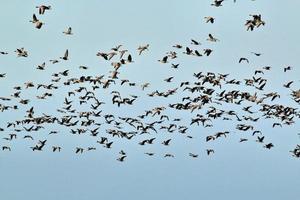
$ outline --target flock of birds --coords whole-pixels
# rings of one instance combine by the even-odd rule
[[[144,146],[159,144],[165,146],[172,146],[174,133],[193,140],[192,128],[202,126],[207,132],[220,120],[235,124],[236,131],[243,133],[238,142],[243,143],[253,140],[267,149],[272,149],[275,145],[267,139],[263,132],[256,127],[257,121],[272,120],[272,128],[294,125],[300,117],[299,108],[280,104],[275,102],[282,97],[276,92],[265,92],[264,88],[270,82],[263,75],[272,70],[272,66],[266,66],[256,70],[249,78],[242,80],[230,78],[230,74],[225,74],[210,72],[195,72],[188,80],[177,83],[173,81],[179,77],[170,76],[161,81],[167,85],[177,85],[164,91],[157,89],[150,91],[151,82],[136,83],[128,79],[120,79],[121,69],[134,63],[135,56],[143,56],[150,51],[150,44],[145,44],[138,47],[135,52],[130,52],[121,45],[112,48],[108,51],[100,51],[95,55],[111,65],[112,70],[107,75],[70,77],[70,70],[65,70],[52,74],[48,84],[36,83],[30,80],[22,86],[18,85],[13,88],[14,92],[9,97],[0,97],[0,111],[4,114],[0,116],[3,120],[5,112],[18,112],[22,106],[26,109],[25,118],[7,122],[6,127],[0,127],[0,134],[7,143],[1,147],[4,152],[13,150],[12,144],[14,140],[23,139],[27,141],[32,151],[36,152],[48,149],[54,152],[63,152],[63,146],[51,144],[51,135],[65,134],[92,136],[94,144],[88,147],[76,146],[73,151],[78,154],[96,150],[101,147],[109,149],[114,147],[115,140],[134,141],[137,145]],[[201,51],[196,49],[202,43],[192,38],[189,45],[175,44],[158,62],[177,71],[181,64],[175,62],[179,56],[203,57],[210,57],[215,51],[210,48],[206,48]],[[68,92],[61,99],[61,107],[57,108],[54,114],[40,113],[38,108],[31,104],[32,100],[21,97],[26,91],[34,88],[44,93],[35,97],[39,100],[46,101],[51,98],[61,98],[55,95],[55,91],[61,89]],[[160,98],[167,99],[169,103],[148,108],[135,116],[131,116],[131,112],[137,101],[148,106],[148,101],[155,103]],[[204,140],[209,144],[216,140],[220,140],[231,136],[235,131],[224,130],[204,136]],[[265,24],[260,14],[255,14],[245,23],[246,29],[251,31]],[[282,86],[291,91],[290,96],[296,105],[300,105],[300,91],[292,88],[296,81],[290,81]],[[123,107],[126,111],[118,115],[101,107],[109,103],[119,109]],[[60,58],[48,60],[53,64],[69,60],[69,52],[68,48]],[[41,29],[44,24],[34,13],[31,21],[36,29]],[[43,5],[37,7],[39,16],[51,11],[51,6]],[[30,53],[24,48],[18,48],[15,52],[18,57],[28,57]],[[140,93],[126,95],[122,94],[122,87],[133,88]],[[129,155],[121,148],[117,160],[123,162]],[[295,157],[300,158],[300,144],[289,152]],[[103,101],[101,90],[107,90],[112,101]],[[221,42],[210,32],[206,40],[212,43]],[[49,138],[35,139],[38,131],[47,132]],[[185,119],[169,113],[179,112],[193,117],[189,120]],[[204,22],[213,24],[216,19],[211,16],[205,16]],[[68,27],[63,33],[71,38],[73,34],[72,28]],[[217,7],[222,6],[223,0],[214,0],[211,5]],[[211,155],[215,153],[215,148],[205,148],[206,155]],[[46,70],[46,61],[36,67],[37,70]],[[237,62],[241,64],[249,62],[249,58],[241,57]],[[290,65],[282,69],[285,74],[293,69]],[[189,152],[188,157],[197,158],[199,153]],[[171,152],[165,152],[163,157],[176,157]],[[157,154],[151,151],[143,153],[148,156],[153,156]],[[0,80],[6,78],[6,73],[0,73]],[[82,70],[89,70],[88,66],[78,66]],[[253,56],[261,56],[261,53],[252,52]],[[1,55],[6,56],[9,52],[1,51]],[[245,91],[238,89],[241,85],[245,86]],[[110,88],[119,88],[116,91]]]

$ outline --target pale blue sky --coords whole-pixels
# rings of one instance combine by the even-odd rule
[[[0,73],[7,73],[7,77],[0,80],[0,96],[10,96],[15,85],[21,85],[28,80],[37,83],[48,83],[52,73],[69,69],[71,76],[107,74],[113,68],[95,55],[99,51],[106,51],[119,44],[131,51],[135,62],[121,70],[120,79],[127,78],[138,83],[150,82],[151,86],[129,110],[123,109],[119,110],[114,106],[104,105],[105,113],[126,114],[134,116],[153,106],[153,102],[143,95],[157,89],[164,90],[176,87],[176,83],[185,80],[191,81],[192,73],[202,71],[210,71],[222,73],[230,73],[231,78],[243,79],[250,77],[255,70],[267,65],[272,66],[272,71],[264,75],[270,82],[266,87],[267,91],[277,91],[283,97],[275,103],[285,103],[297,107],[289,98],[290,91],[281,86],[290,80],[295,80],[292,89],[299,89],[299,76],[300,30],[298,25],[300,1],[290,0],[255,0],[239,0],[234,4],[232,0],[225,1],[222,7],[217,8],[210,6],[212,0],[162,1],[157,0],[147,1],[134,0],[120,1],[91,0],[87,1],[31,1],[1,0],[0,13],[0,51],[8,51],[9,55],[0,57]],[[128,143],[122,140],[115,140],[113,149],[100,148],[95,152],[90,152],[79,156],[73,153],[75,146],[80,145],[84,147],[93,146],[96,140],[85,136],[70,136],[67,129],[61,129],[65,136],[47,136],[48,129],[36,135],[36,139],[48,139],[50,145],[62,145],[64,149],[60,154],[51,153],[50,148],[40,153],[32,153],[28,147],[35,144],[27,143],[22,139],[11,141],[12,152],[0,152],[0,199],[11,200],[27,199],[60,200],[69,199],[78,200],[101,199],[113,200],[126,199],[177,199],[250,199],[269,199],[278,200],[299,198],[300,194],[299,188],[300,182],[299,159],[293,158],[289,152],[299,143],[299,119],[293,126],[276,129],[271,129],[272,121],[268,120],[259,124],[267,139],[276,145],[269,152],[253,140],[243,144],[237,143],[242,134],[233,129],[233,134],[229,137],[210,144],[205,143],[204,136],[221,130],[233,128],[230,124],[217,120],[212,129],[192,126],[189,133],[195,137],[191,140],[177,135],[162,135],[160,141],[174,136],[174,143],[169,147],[164,147],[158,143],[152,146],[141,147],[137,144],[143,137]],[[209,58],[193,58],[182,56],[173,62],[181,63],[178,71],[157,62],[177,43],[189,46],[192,38],[198,40],[203,44],[198,49],[209,47],[215,50]],[[66,94],[66,90],[60,90],[48,101],[32,100],[32,104],[39,108],[38,113],[55,113],[55,109],[62,106],[62,95]],[[38,31],[30,22],[33,13],[37,13],[35,6],[40,4],[51,5],[53,9],[38,17],[46,24]],[[261,13],[266,25],[252,32],[247,32],[244,24],[251,14]],[[29,105],[16,112],[0,113],[0,127],[5,127],[7,121],[21,119]],[[69,48],[70,60],[53,65],[47,61],[61,56]],[[24,46],[29,52],[29,58],[17,58],[13,51]],[[136,52],[137,46],[150,43],[149,51],[139,57]],[[118,153],[122,148],[128,153],[128,157],[124,163],[117,162]],[[24,92],[24,98],[31,98],[42,93],[33,88]],[[189,121],[191,117],[188,113],[169,112],[166,113]],[[119,90],[126,94],[139,94],[141,90],[126,87]],[[214,35],[221,41],[215,44],[207,42],[208,32]],[[203,18],[210,15],[216,18],[215,24],[206,24]],[[74,35],[69,37],[61,34],[70,25],[73,29]],[[161,80],[170,76],[175,76],[175,83],[168,85]],[[206,156],[205,149],[212,147],[217,152],[211,157]],[[237,63],[240,57],[249,57],[250,65]],[[108,91],[99,90],[98,95],[109,101]],[[45,71],[36,71],[36,65],[47,62]],[[161,156],[165,153],[175,153],[175,159],[165,159]],[[187,156],[190,151],[200,154],[198,160]],[[293,71],[283,74],[283,66],[293,66]],[[158,98],[154,105],[166,104],[169,100]],[[150,158],[142,154],[147,151],[156,152],[156,156]],[[85,72],[78,69],[79,64],[89,66],[89,70]],[[262,57],[256,57],[249,52],[253,51],[262,53]],[[6,141],[0,140],[0,146],[7,145]],[[1,138],[5,136],[10,132],[0,133]],[[116,85],[111,88],[119,89]],[[174,102],[177,98],[171,97]]]

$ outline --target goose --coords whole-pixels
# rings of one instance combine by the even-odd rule
[[[222,6],[222,2],[225,0],[214,0],[214,3],[211,4],[211,6],[219,7]]]
[[[186,47],[185,51],[186,49],[186,51],[182,53],[189,55],[193,55],[193,50],[192,50],[188,47]]]
[[[260,137],[258,135],[256,142],[263,143],[263,141],[265,137],[264,136]]]
[[[80,64],[79,69],[87,70],[89,68],[86,66],[81,65]]]
[[[271,143],[267,143],[269,144],[264,145],[265,148],[270,149],[275,146]]]
[[[271,66],[264,66],[263,69],[269,71],[267,70],[271,70]]]
[[[240,143],[248,141],[248,139],[244,138],[240,138]]]
[[[201,43],[193,39],[191,39],[191,44],[196,45],[201,45]]]
[[[209,22],[213,24],[215,20],[215,18],[210,16],[205,17],[204,18],[206,21],[206,23],[210,23]]]
[[[149,156],[152,156],[156,153],[149,152],[145,152],[147,153],[143,153]]]
[[[100,144],[106,144],[104,143],[108,141],[109,140],[105,137],[101,137],[101,140],[96,142]]]
[[[22,47],[23,48],[16,49],[15,52],[16,52],[18,57],[28,57],[28,52]]]
[[[122,45],[119,45],[113,48],[110,49],[114,51],[119,51],[120,47],[122,47]]]
[[[88,146],[87,151],[95,151],[97,149],[94,147],[89,147]]]
[[[157,138],[150,138],[152,139],[147,140],[148,145],[149,144],[153,144],[153,141]]]
[[[252,52],[250,52],[256,56],[261,56],[263,54],[260,53]]]
[[[207,39],[207,41],[216,42],[220,40],[216,38],[211,34],[207,35],[210,37]]]
[[[107,59],[110,60],[116,55],[117,55],[117,52],[114,51],[107,54]]]
[[[150,83],[145,83],[141,85],[142,90],[145,90],[145,88],[149,87]]]
[[[40,70],[44,70],[45,68],[45,62],[44,62],[40,65],[38,65],[36,69]]]
[[[110,143],[106,143],[104,147],[108,148],[112,148],[111,147],[113,143],[114,142],[108,142]]]
[[[295,81],[291,81],[283,85],[283,87],[288,88],[290,88],[291,84]]]
[[[40,16],[41,15],[43,15],[44,14],[46,10],[50,10],[51,8],[50,4],[49,6],[43,5],[39,5],[41,6],[36,6],[36,8],[38,8]]]
[[[83,148],[77,147],[76,148],[75,153],[78,154],[78,153],[82,154],[84,150]]]
[[[292,68],[293,67],[289,66],[284,68],[284,72],[286,72],[292,69]]]
[[[172,65],[171,63],[172,68],[177,69],[180,64],[179,63],[177,64],[172,63]]]
[[[166,82],[171,82],[174,77],[170,77],[163,80]]]
[[[127,58],[127,62],[130,63],[132,63],[133,62],[131,54],[129,54]]]
[[[6,150],[11,151],[11,148],[8,146],[2,146],[2,150],[5,151]]]
[[[34,26],[38,29],[40,29],[44,23],[39,20],[34,13],[31,21],[30,19],[31,24],[32,23],[36,25]]]
[[[9,52],[0,51],[0,54],[5,55],[9,54],[7,53]]]
[[[139,46],[137,50],[138,50],[139,53],[137,54],[141,55],[143,51],[148,50],[149,50],[148,47],[149,49],[149,44],[147,44],[143,46]]]
[[[72,30],[71,26],[70,28],[69,26],[65,31],[61,32],[64,33],[66,35],[73,35]]]
[[[56,152],[56,151],[60,152],[61,151],[61,147],[59,146],[52,146],[52,152]],[[77,150],[76,151],[77,153]],[[78,153],[79,153],[79,152],[78,151]]]
[[[35,14],[33,14],[32,19],[32,20],[28,21],[34,24],[39,21]]]
[[[46,24],[40,21],[38,21],[35,23],[35,27],[38,29],[39,29],[43,26],[42,25]]]
[[[175,48],[181,49],[182,47],[182,45],[178,44],[172,46]]]
[[[167,59],[168,61],[168,56],[164,56],[161,60],[157,60],[162,63],[167,63],[168,62]]]
[[[169,139],[162,142],[162,144],[166,146],[168,146],[171,140],[172,139]]]
[[[196,50],[193,52],[195,52],[195,56],[201,57],[203,55],[201,54]]]
[[[59,57],[61,58],[59,59],[68,60],[68,48],[65,52],[63,57]]]
[[[210,49],[204,49],[204,55],[209,56],[212,52],[214,50]]]
[[[212,149],[208,149],[206,150],[208,157],[211,153],[212,154],[216,152]]]
[[[148,144],[148,140],[144,140],[140,142],[137,144],[144,146],[147,142]]]
[[[119,51],[120,55],[120,59],[122,59],[125,53],[129,51],[125,49],[123,50],[121,50]]]
[[[126,155],[126,153],[122,150],[118,153],[121,155]]]
[[[123,162],[127,156],[125,155],[123,156],[122,156],[116,159],[119,160],[117,161]]]
[[[59,62],[59,61],[60,60],[52,59],[48,61],[51,62],[53,64],[55,64]]]
[[[189,156],[194,157],[192,158],[197,158],[198,156],[198,154],[190,153],[189,152]]]
[[[249,63],[249,60],[247,58],[243,57],[242,57],[239,59],[239,63],[242,63],[240,62],[247,61],[245,62]]]

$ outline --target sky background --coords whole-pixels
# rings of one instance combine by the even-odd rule
[[[0,80],[0,96],[9,96],[13,91],[13,87],[28,81],[48,84],[52,73],[69,69],[71,76],[108,74],[112,67],[95,55],[99,51],[107,51],[119,44],[133,52],[134,63],[121,70],[120,79],[127,78],[138,83],[150,82],[149,93],[157,89],[164,90],[175,87],[162,81],[165,77],[174,76],[177,84],[182,80],[189,80],[194,72],[207,71],[229,73],[232,78],[243,79],[250,76],[255,70],[267,65],[273,66],[271,72],[264,75],[270,82],[265,89],[269,91],[276,91],[283,96],[278,102],[298,106],[290,100],[289,91],[281,86],[290,80],[295,80],[292,89],[299,89],[299,73],[300,31],[298,25],[300,1],[291,0],[254,0],[225,1],[220,8],[210,6],[212,0],[164,1],[155,0],[149,1],[132,0],[122,1],[104,1],[100,0],[78,1],[32,1],[0,0],[0,25],[1,29],[0,50],[9,52],[8,56],[0,56],[0,73],[6,73],[7,77]],[[265,134],[267,139],[275,144],[274,148],[268,151],[254,141],[242,144],[238,143],[240,136],[237,132],[227,139],[214,142],[213,147],[216,152],[213,156],[206,156],[205,149],[210,147],[204,141],[204,135],[231,128],[231,124],[220,121],[215,121],[213,130],[196,127],[190,128],[195,139],[191,140],[176,135],[167,137],[174,137],[174,144],[168,148],[158,144],[150,147],[141,147],[136,144],[141,138],[134,144],[116,140],[112,149],[103,149],[78,156],[73,152],[77,144],[87,147],[94,145],[94,140],[84,136],[72,137],[68,134],[48,137],[46,132],[36,133],[36,139],[47,139],[53,144],[61,144],[64,149],[60,154],[52,153],[50,149],[37,153],[28,148],[31,144],[26,143],[22,140],[12,141],[12,152],[0,152],[0,199],[10,200],[29,199],[57,200],[70,199],[78,200],[99,199],[113,200],[118,199],[246,199],[297,199],[300,195],[299,187],[300,183],[299,159],[295,159],[289,152],[300,142],[299,133],[299,119],[293,126],[276,129],[271,129],[272,121],[267,120],[259,125]],[[177,43],[189,46],[192,38],[201,42],[200,49],[209,47],[215,50],[210,58],[190,58],[182,56],[175,61],[181,64],[177,71],[157,62]],[[119,110],[115,106],[105,105],[106,113],[127,114],[133,116],[152,107],[152,101],[142,95],[134,108]],[[47,103],[36,99],[31,102],[42,113],[55,113],[55,109],[62,105],[62,97],[68,92],[62,89]],[[46,24],[38,31],[30,22],[33,13],[37,13],[35,6],[40,4],[51,5],[53,9],[38,17]],[[244,24],[251,14],[261,13],[266,25],[252,32],[247,32]],[[5,127],[7,121],[21,119],[25,112],[0,112],[0,127]],[[61,56],[69,48],[70,60],[53,65],[47,61]],[[29,53],[29,58],[17,58],[13,51],[23,46]],[[129,154],[124,164],[116,161],[117,155],[121,148]],[[136,52],[137,46],[150,43],[149,50],[139,57]],[[121,89],[124,94],[139,94],[140,90],[125,87]],[[213,44],[205,40],[210,32],[221,41]],[[41,93],[34,89],[30,89],[24,93],[28,99]],[[190,120],[190,115],[168,111],[168,114]],[[216,20],[215,24],[205,24],[204,16],[214,16]],[[75,35],[68,37],[61,33],[70,25]],[[240,57],[249,57],[250,65],[237,63]],[[106,91],[99,90],[97,94],[106,100],[110,100]],[[36,66],[46,61],[46,71],[35,70]],[[175,159],[165,159],[162,155],[169,152],[175,154]],[[142,154],[147,151],[155,151],[158,156],[148,157]],[[187,155],[191,152],[199,153],[199,159],[193,159]],[[293,66],[293,71],[283,74],[283,67]],[[81,65],[89,66],[89,70],[84,72],[77,67]],[[159,99],[154,103],[165,104],[169,100]],[[253,56],[252,51],[262,53],[260,57]],[[6,145],[6,141],[1,140],[0,145]],[[26,106],[22,111],[27,110],[31,106]],[[4,137],[9,132],[0,134]],[[111,88],[119,89],[116,85]]]

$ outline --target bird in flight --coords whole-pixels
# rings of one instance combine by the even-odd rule
[[[73,35],[72,29],[73,28],[69,27],[67,29],[62,32],[66,35]]]

